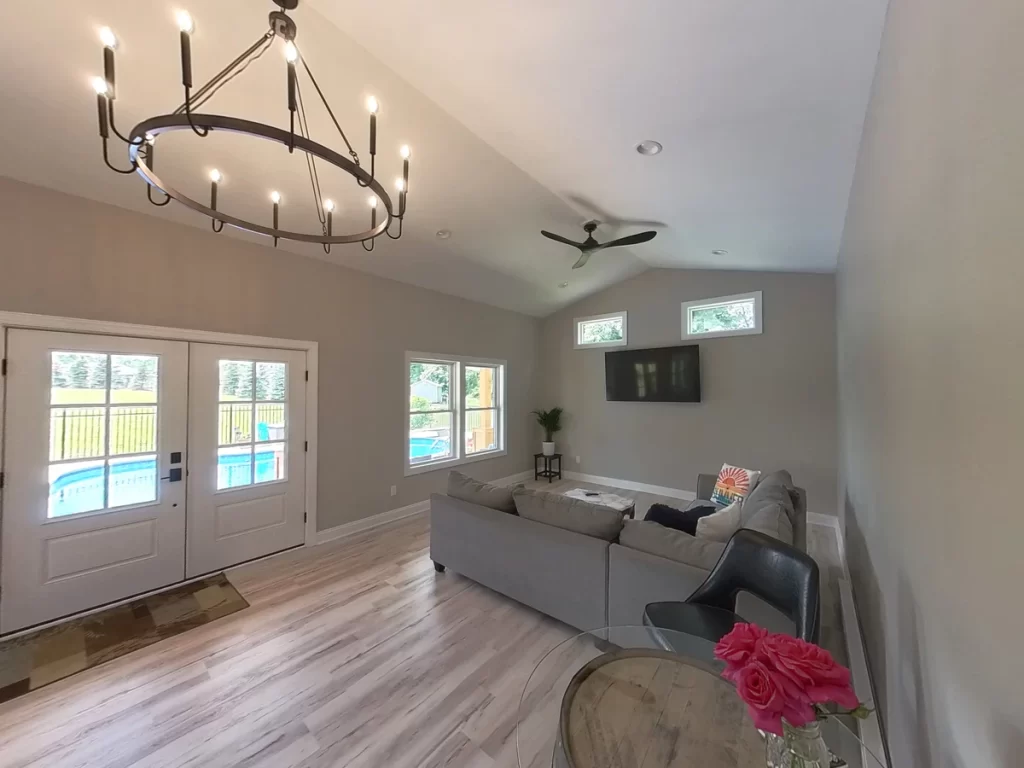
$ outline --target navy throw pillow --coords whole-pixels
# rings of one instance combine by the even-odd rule
[[[655,522],[669,528],[684,532],[692,536],[696,536],[697,523],[701,518],[715,513],[720,508],[712,504],[701,506],[684,511],[679,510],[660,503],[652,504],[645,517],[645,520]]]

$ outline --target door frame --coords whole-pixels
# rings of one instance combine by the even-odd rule
[[[318,420],[318,342],[136,324],[23,313],[0,311],[0,359],[7,360],[6,331],[12,329],[52,331],[158,339],[162,340],[298,350],[305,352],[308,378],[306,394],[305,427],[308,448],[305,465],[305,527],[304,546],[308,547],[317,544],[317,492]],[[3,467],[3,456],[6,403],[6,376],[0,376],[0,467]],[[0,491],[0,521],[4,512],[4,497]]]

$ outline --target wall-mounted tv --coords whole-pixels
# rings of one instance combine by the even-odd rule
[[[695,344],[680,346],[606,352],[605,357],[606,397],[608,401],[655,402],[701,402],[699,346]]]

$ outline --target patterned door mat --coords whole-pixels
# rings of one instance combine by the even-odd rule
[[[58,625],[0,642],[0,703],[12,699],[61,679],[200,626],[248,607],[248,603],[230,583],[223,572],[197,581]]]

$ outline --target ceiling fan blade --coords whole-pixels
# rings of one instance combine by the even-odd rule
[[[577,248],[581,248],[583,244],[575,242],[556,234],[542,230],[540,234],[550,239]]]
[[[586,265],[591,255],[592,251],[584,251],[581,255],[577,262],[572,266],[572,269],[577,269],[582,267]]]
[[[603,249],[613,247],[634,245],[650,241],[657,235],[657,231],[648,231],[628,236],[604,243],[601,247]]]

